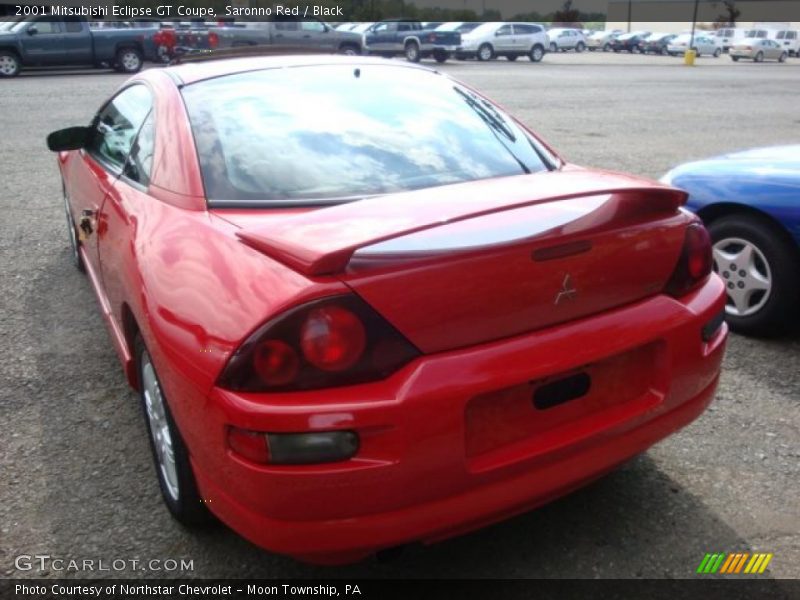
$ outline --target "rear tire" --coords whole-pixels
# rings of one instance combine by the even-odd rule
[[[172,516],[179,522],[188,527],[195,527],[209,524],[215,520],[206,507],[200,496],[184,442],[173,419],[150,356],[141,337],[137,336],[134,345],[139,380],[140,398],[162,498]]]
[[[721,50],[718,48],[714,50],[713,57],[718,59],[721,54]]]
[[[419,46],[414,40],[410,42],[406,43],[404,51],[405,57],[409,62],[416,63],[420,62],[421,56]]]
[[[556,52],[558,49],[558,47],[556,43],[555,42],[551,42],[549,48],[551,53],[552,52]]]
[[[494,56],[494,52],[492,47],[489,43],[484,43],[478,48],[476,56],[479,61],[489,61]]]
[[[21,65],[19,57],[15,53],[8,51],[0,51],[0,77],[7,78],[16,77],[19,73],[21,69]]]
[[[742,241],[752,247],[756,270],[769,284],[769,292],[759,297],[760,291],[750,296],[747,305],[754,311],[748,315],[748,310],[738,310],[729,295],[729,304],[726,308],[726,319],[733,330],[744,334],[767,336],[786,331],[790,323],[796,320],[800,304],[800,273],[797,269],[798,253],[796,248],[787,240],[783,231],[762,217],[746,214],[733,214],[712,221],[708,227],[715,248],[714,265],[726,284],[726,289],[736,289],[741,281],[747,290],[748,279],[741,280],[732,268],[734,262],[722,260],[718,254],[720,250],[737,248]],[[738,272],[750,273],[750,264],[741,264],[737,266]]]
[[[116,59],[116,70],[123,73],[130,74],[136,73],[140,71],[143,65],[143,58],[142,54],[138,49],[132,48],[122,48],[117,52]]]
[[[580,53],[584,51],[585,49],[585,44],[582,42],[578,42],[578,43],[575,48],[576,52]]]
[[[434,50],[432,55],[436,62],[441,64],[446,62],[448,58],[448,53],[443,50]]]
[[[529,59],[533,62],[539,62],[543,59],[544,55],[544,49],[541,45],[537,44],[530,49],[529,55]]]
[[[604,52],[608,52],[611,50],[611,46],[609,43],[605,43],[602,48],[603,53]]]
[[[763,52],[759,51],[756,55],[754,59],[754,61],[759,63],[762,62],[763,62],[764,58]]]
[[[786,62],[787,58],[787,56],[786,52],[785,52],[781,54],[778,60],[778,62],[782,63]]]
[[[739,58],[738,56],[731,56],[732,61],[737,62],[738,62]]]

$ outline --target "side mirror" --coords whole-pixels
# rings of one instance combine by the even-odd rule
[[[57,152],[73,150],[77,150],[85,147],[87,145],[90,128],[83,126],[72,127],[55,131],[48,135],[47,140],[47,144],[50,151]]]
[[[26,31],[29,36],[33,36],[37,34],[38,34],[38,29],[35,25],[31,25]]]

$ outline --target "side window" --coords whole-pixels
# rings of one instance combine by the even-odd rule
[[[789,31],[791,32],[787,32],[786,39],[793,40],[797,39],[797,32],[795,31]]]
[[[152,167],[155,139],[155,131],[154,112],[152,109],[144,122],[134,143],[127,161],[124,167],[123,174],[133,181],[145,186],[149,184]]]
[[[325,32],[325,27],[321,22],[317,21],[301,21],[301,31],[320,33]]]
[[[120,171],[131,150],[135,138],[152,107],[152,99],[150,93],[144,85],[135,85],[122,91],[105,106],[94,120],[87,149],[89,153],[113,171]]]
[[[397,27],[397,30],[401,32],[411,31],[412,30],[412,26],[410,24],[406,23],[399,23]]]
[[[50,18],[34,20],[28,28],[29,31],[34,27],[38,35],[56,34],[60,33],[60,26],[58,22]]]
[[[66,33],[81,33],[83,30],[81,22],[77,19],[68,19],[64,21],[64,28]]]
[[[511,25],[503,25],[498,29],[497,34],[498,35],[502,36],[511,35],[512,31],[511,29]]]
[[[297,22],[293,21],[276,21],[275,26],[276,30],[287,31],[297,31],[299,28]]]
[[[513,25],[514,35],[527,35],[531,34],[535,32],[535,27],[533,26],[522,24],[517,24]]]

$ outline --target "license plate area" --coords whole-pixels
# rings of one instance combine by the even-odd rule
[[[586,395],[589,391],[591,387],[591,378],[589,374],[585,372],[581,372],[576,374],[561,378],[535,387],[533,394],[533,403],[535,408],[541,410],[545,410]]]
[[[485,470],[525,456],[540,454],[575,442],[622,421],[632,418],[656,404],[664,391],[658,373],[664,354],[663,342],[655,342],[587,365],[540,379],[475,396],[468,401],[465,412],[465,451],[472,470]]]

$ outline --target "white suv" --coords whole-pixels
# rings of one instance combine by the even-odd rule
[[[455,57],[462,60],[468,58],[475,57],[481,61],[486,61],[502,55],[511,61],[515,60],[520,56],[528,56],[532,62],[539,62],[543,57],[548,46],[548,39],[543,26],[535,23],[518,23],[488,22],[480,25],[471,31],[461,35],[461,45],[455,50]]]
[[[563,52],[571,49],[581,53],[586,47],[586,41],[584,35],[580,30],[567,28],[552,28],[547,33],[549,41],[549,51],[554,52],[560,50]]]
[[[775,41],[792,56],[798,56],[800,51],[800,33],[796,30],[779,30],[769,37]]]

